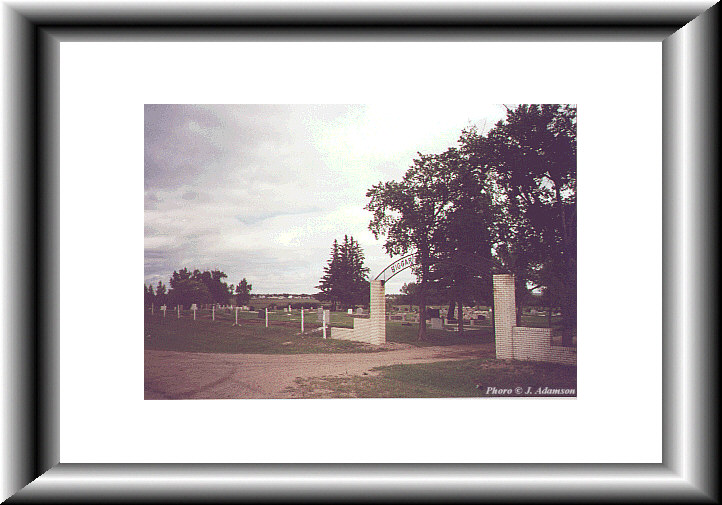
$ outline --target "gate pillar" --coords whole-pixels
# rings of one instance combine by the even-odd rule
[[[516,325],[515,282],[514,275],[510,274],[495,274],[493,277],[493,293],[496,355],[497,359],[513,359],[513,354],[512,328]]]

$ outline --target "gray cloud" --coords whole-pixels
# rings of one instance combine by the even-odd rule
[[[145,282],[167,281],[173,271],[182,268],[220,268],[229,275],[229,282],[237,283],[243,276],[253,283],[255,292],[315,292],[333,240],[350,233],[362,243],[372,273],[381,270],[390,260],[367,230],[369,215],[363,211],[366,189],[380,180],[396,179],[404,173],[416,152],[440,151],[453,144],[467,122],[468,112],[451,114],[445,106],[436,112],[414,108],[405,110],[349,105],[145,105]],[[485,111],[478,116],[493,123],[497,117]]]

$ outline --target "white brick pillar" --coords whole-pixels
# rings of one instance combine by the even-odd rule
[[[497,359],[513,359],[512,329],[516,324],[515,287],[515,282],[514,275],[510,274],[495,274],[493,278],[494,315],[495,331],[495,339],[496,355]]]
[[[372,343],[377,344],[382,344],[386,342],[386,337],[385,333],[386,327],[385,302],[385,289],[383,280],[370,280],[370,314],[372,337]]]

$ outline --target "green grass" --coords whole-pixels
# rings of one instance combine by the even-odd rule
[[[544,363],[508,362],[491,359],[475,359],[408,365],[396,365],[376,368],[378,375],[297,379],[296,386],[287,391],[296,397],[309,398],[400,398],[501,397],[577,396],[573,393],[563,394],[537,391],[539,388],[562,389],[576,389],[576,367]],[[496,395],[489,391],[490,386],[498,389]],[[515,388],[521,388],[522,394],[515,393]],[[498,390],[512,390],[502,392]]]
[[[440,346],[462,344],[487,343],[493,341],[493,333],[491,327],[477,327],[472,330],[465,328],[461,335],[454,331],[440,330],[431,330],[429,325],[427,325],[427,338],[423,341],[418,341],[418,323],[412,323],[408,326],[404,326],[402,322],[390,321],[386,323],[387,341],[392,342],[406,343],[421,347],[428,346]]]
[[[300,324],[291,326],[276,324],[266,328],[262,319],[258,322],[244,321],[238,326],[232,326],[232,319],[218,319],[214,322],[207,319],[192,320],[192,316],[179,319],[168,313],[166,319],[158,315],[145,315],[145,350],[167,350],[187,352],[284,354],[356,352],[369,352],[375,350],[369,346],[359,343],[322,338],[319,333],[299,335]],[[307,330],[313,325],[305,325]]]
[[[289,313],[282,311],[269,311],[270,328],[265,328],[265,317],[259,318],[255,312],[237,311],[241,326],[231,326],[235,319],[235,312],[220,309],[215,311],[215,322],[211,321],[211,310],[197,310],[195,322],[192,311],[183,311],[181,319],[177,319],[176,312],[169,310],[165,319],[157,309],[153,316],[146,310],[146,348],[183,351],[231,353],[263,353],[284,354],[338,352],[371,352],[369,346],[347,341],[323,340],[319,333],[296,336],[300,329],[300,310],[295,310]],[[418,340],[418,324],[387,321],[387,341],[422,346],[437,346],[488,343],[494,340],[491,324],[466,328],[460,336],[457,331],[433,330],[427,324],[427,338],[423,341]],[[340,311],[331,313],[331,327],[353,328],[353,318]],[[306,332],[321,326],[316,311],[307,310],[304,314],[304,325]],[[542,327],[546,325],[546,316],[523,315],[523,325]],[[560,345],[560,335],[555,337]]]

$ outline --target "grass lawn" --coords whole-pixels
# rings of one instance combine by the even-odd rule
[[[197,310],[195,322],[191,311],[185,310],[179,320],[175,311],[168,311],[165,318],[157,310],[153,316],[147,310],[145,316],[145,349],[194,352],[286,354],[337,352],[372,352],[374,347],[358,343],[322,338],[320,332],[308,333],[312,329],[321,327],[316,312],[307,310],[304,315],[304,327],[307,333],[300,337],[300,310],[295,310],[289,313],[281,311],[269,311],[270,328],[265,328],[265,313],[260,319],[255,312],[238,311],[239,326],[231,326],[235,319],[235,311],[215,310],[215,322],[211,318],[211,310]],[[491,327],[482,327],[466,331],[460,336],[453,331],[427,329],[428,339],[421,342],[417,340],[418,324],[405,325],[400,322],[387,322],[387,341],[422,346],[431,346],[493,342]],[[353,328],[353,319],[344,312],[331,312],[331,327]],[[329,328],[329,335],[333,336],[333,328]]]
[[[372,352],[374,347],[359,343],[329,339],[324,340],[319,333],[298,335],[301,326],[276,324],[266,328],[263,321],[244,321],[238,326],[232,326],[232,319],[219,320],[199,319],[195,321],[187,317],[179,319],[169,313],[167,317],[145,314],[145,350],[167,350],[187,352],[283,354],[357,352]],[[307,329],[314,326],[305,324]]]
[[[168,311],[164,319],[158,310],[153,316],[146,310],[145,317],[145,349],[169,350],[193,352],[287,354],[337,352],[372,352],[375,348],[359,343],[321,338],[320,332],[308,333],[312,329],[321,327],[316,312],[308,310],[304,312],[304,326],[307,334],[299,335],[301,315],[299,309],[291,312],[269,311],[270,328],[265,328],[265,313],[260,317],[254,312],[238,311],[239,326],[231,326],[235,319],[235,311],[218,309],[215,313],[215,321],[211,320],[211,310],[198,310],[195,322],[191,311],[185,310],[179,320],[175,311]],[[387,321],[387,342],[405,343],[417,346],[441,346],[461,344],[476,344],[494,342],[492,326],[477,326],[463,331],[460,336],[457,331],[433,330],[427,324],[427,340],[417,341],[418,324]],[[343,312],[331,312],[332,327],[353,328],[353,318]],[[531,326],[542,323],[541,319],[532,321],[536,316],[524,316],[523,324]],[[333,328],[328,330],[333,337]]]
[[[493,342],[493,333],[491,327],[477,327],[471,330],[465,328],[461,335],[454,331],[440,330],[431,330],[427,323],[427,338],[423,341],[418,341],[418,324],[412,323],[406,327],[402,322],[390,321],[386,323],[387,341],[392,342],[406,343],[418,346],[440,346],[462,344],[484,343]]]
[[[293,396],[301,398],[399,398],[496,397],[525,397],[576,396],[576,367],[552,364],[513,361],[509,362],[492,359],[474,359],[459,361],[449,361],[423,364],[386,366],[374,369],[379,375],[336,377],[323,377],[297,380],[297,386],[288,390]]]

